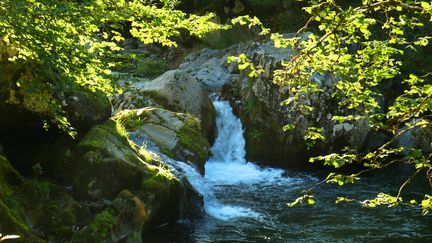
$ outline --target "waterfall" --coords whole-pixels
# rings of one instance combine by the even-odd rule
[[[282,175],[284,170],[262,168],[250,162],[247,162],[245,158],[245,140],[243,136],[243,128],[239,118],[234,115],[232,109],[227,101],[215,100],[213,103],[217,113],[216,124],[218,135],[211,149],[212,157],[206,162],[205,169],[206,173],[204,179],[194,167],[181,161],[176,161],[161,153],[155,144],[150,141],[147,142],[147,150],[156,154],[161,160],[166,162],[177,176],[186,176],[188,180],[195,190],[203,196],[204,200],[204,208],[207,214],[221,220],[228,220],[241,217],[249,217],[258,218],[262,216],[252,209],[221,202],[215,195],[215,191],[220,190],[224,186],[234,186],[260,184],[275,184],[286,179]],[[142,142],[135,137],[138,143]]]
[[[246,161],[245,156],[245,140],[243,134],[243,127],[239,118],[235,116],[228,101],[216,100],[213,103],[217,113],[216,124],[218,135],[211,149],[212,155],[210,159],[206,162],[205,169],[206,172],[204,180],[208,188],[212,191],[220,189],[224,186],[234,186],[256,184],[273,184],[283,180],[283,170],[275,169],[265,169]],[[240,217],[260,217],[260,214],[249,208],[225,205],[221,203],[212,195],[211,200],[206,203],[206,212],[214,217],[225,220]]]
[[[229,103],[226,101],[217,100],[213,102],[217,112],[216,124],[218,132],[218,136],[214,144],[211,149],[212,157],[207,161],[205,169],[206,171],[205,181],[214,186],[240,184],[267,183],[275,183],[283,179],[282,176],[283,170],[273,169],[265,169],[245,160],[245,140],[243,134],[243,128],[239,118],[235,116]]]

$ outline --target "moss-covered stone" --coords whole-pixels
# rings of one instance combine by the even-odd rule
[[[78,243],[84,242],[93,243],[98,243],[107,242],[110,238],[110,232],[114,226],[115,212],[112,208],[109,208],[96,215],[95,217],[86,229],[77,232],[72,238],[71,242]]]
[[[178,113],[156,108],[145,108],[137,110],[124,110],[115,115],[114,119],[119,123],[123,124],[128,132],[132,132],[141,139],[136,139],[138,143],[145,143],[146,139],[153,141],[158,145],[161,152],[170,157],[175,159],[193,163],[197,166],[202,173],[204,172],[204,164],[209,155],[209,143],[203,134],[201,127],[200,120],[193,115],[182,113]]]
[[[32,127],[36,127],[41,129],[45,121],[52,122],[54,117],[62,115],[62,111],[73,127],[79,130],[85,130],[96,124],[101,122],[109,118],[111,114],[111,105],[107,97],[100,92],[93,92],[87,88],[74,83],[65,82],[66,78],[60,76],[53,71],[39,72],[43,68],[35,63],[26,63],[19,61],[13,63],[3,60],[0,64],[0,99],[0,109],[3,113],[0,117],[0,133],[11,128]],[[0,50],[0,57],[2,54]]]
[[[160,222],[171,222],[178,218],[182,207],[182,197],[184,193],[184,189],[179,181],[162,162],[154,160],[143,147],[138,147],[129,140],[125,125],[136,124],[123,113],[118,120],[110,120],[91,129],[77,145],[74,149],[68,163],[65,175],[65,181],[72,184],[76,197],[87,201],[114,200],[124,189],[131,192],[143,203],[147,217],[142,230]]]
[[[200,124],[198,119],[193,117],[188,118],[185,123],[178,131],[177,136],[179,137],[179,141],[174,149],[174,153],[180,154],[183,158],[187,158],[190,160],[195,162],[201,170],[204,166],[205,162],[209,156],[209,151],[210,147],[208,141],[202,136],[201,131]]]
[[[0,233],[5,234],[9,234],[20,235],[20,242],[43,242],[33,234],[31,229],[27,223],[25,217],[25,210],[18,199],[18,188],[22,183],[24,179],[12,166],[4,154],[0,143]]]
[[[66,112],[66,115],[73,127],[79,130],[86,130],[96,124],[98,124],[108,119],[111,115],[111,103],[106,95],[99,91],[92,91],[84,87],[74,86],[70,86],[62,88],[62,92],[56,92],[56,99],[61,101],[63,108]]]
[[[79,198],[90,198],[94,200],[107,199],[112,199],[124,188],[138,189],[142,178],[147,174],[148,163],[130,146],[128,139],[122,126],[110,120],[91,129],[75,148],[66,166],[67,170],[63,171],[65,177],[67,181],[73,182],[74,186],[74,190]]]
[[[45,240],[53,242],[65,241],[71,239],[76,230],[76,228],[84,223],[90,213],[85,203],[78,202],[70,196],[65,188],[56,185],[46,179],[28,178],[24,178],[20,186],[16,187],[14,193],[18,197],[16,202],[22,211],[21,216],[25,225],[30,227],[25,228],[25,236],[22,238],[31,242],[40,241],[33,236],[33,232]]]

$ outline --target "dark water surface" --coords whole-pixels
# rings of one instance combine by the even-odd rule
[[[255,217],[234,218],[226,221],[217,219],[207,215],[203,218],[181,220],[175,225],[152,231],[143,241],[148,242],[432,242],[432,216],[422,216],[420,209],[408,206],[392,207],[365,208],[354,202],[350,203],[344,202],[335,205],[334,201],[337,196],[345,196],[362,200],[372,197],[380,192],[395,194],[403,179],[400,172],[385,172],[393,176],[377,174],[364,178],[354,185],[348,185],[341,187],[334,185],[324,185],[315,192],[315,205],[288,208],[286,204],[300,195],[302,190],[312,185],[325,176],[325,172],[288,172],[284,174],[285,179],[268,185],[256,184],[226,185],[215,188],[215,195],[224,203],[249,208],[259,214]],[[421,194],[414,191],[420,187],[427,190],[427,186],[417,184],[407,188],[411,193],[407,197],[421,199]]]

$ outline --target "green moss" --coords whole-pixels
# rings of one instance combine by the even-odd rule
[[[168,64],[159,59],[147,58],[143,59],[139,59],[136,68],[133,72],[133,74],[140,76],[149,77],[155,77],[160,75],[167,71],[169,68]]]
[[[144,191],[150,192],[153,194],[163,194],[169,192],[170,188],[173,184],[179,183],[178,179],[171,172],[168,167],[161,165],[157,166],[153,165],[150,165],[149,168],[150,172],[150,176],[145,180],[143,182],[142,187],[146,190]]]
[[[123,110],[116,114],[114,118],[113,118],[117,123],[122,125],[123,126],[128,130],[130,130],[138,127],[145,123],[148,118],[148,114],[155,108],[142,108],[144,109],[134,110]]]
[[[82,243],[80,242],[99,243],[106,242],[110,235],[110,232],[114,226],[115,215],[115,211],[112,209],[106,209],[106,210],[98,214],[91,223],[88,228],[79,232],[73,237],[72,242]]]
[[[109,144],[113,143],[116,145],[129,145],[129,142],[126,129],[124,127],[121,123],[113,120],[110,120],[94,127],[90,130],[78,145],[78,146],[82,148],[86,148],[91,147],[91,151],[103,151],[110,147]]]
[[[200,122],[197,118],[191,117],[185,121],[185,125],[177,131],[177,136],[179,139],[179,141],[174,149],[174,150],[187,149],[197,155],[191,159],[195,162],[201,162],[205,161],[208,157],[209,145],[208,141],[201,135]]]
[[[30,231],[29,227],[25,224],[24,217],[24,211],[14,197],[9,197],[6,199],[0,200],[0,226],[5,231],[1,233],[11,234],[15,234],[23,236],[25,232],[29,232]]]
[[[26,179],[23,184],[21,190],[24,195],[26,195],[26,197],[31,198],[36,201],[46,201],[50,200],[50,195],[53,190],[54,192],[54,189],[55,185],[50,182],[45,180],[33,179]]]
[[[25,222],[24,209],[21,205],[17,199],[17,190],[13,186],[9,184],[8,180],[16,181],[17,180],[20,182],[22,178],[11,165],[4,155],[2,153],[0,144],[0,228],[4,231],[0,233],[9,234],[14,234],[19,235],[23,237],[30,235],[30,229]],[[24,242],[27,242],[27,239],[22,238]]]
[[[175,156],[173,152],[165,147],[161,147],[160,149],[159,147],[160,152],[171,158],[174,158]]]

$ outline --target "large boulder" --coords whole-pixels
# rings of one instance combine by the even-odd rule
[[[200,124],[199,119],[192,115],[184,113],[178,113],[158,108],[143,108],[136,110],[124,110],[116,114],[113,118],[118,122],[124,125],[127,131],[133,134],[132,138],[138,145],[145,145],[147,141],[152,141],[158,146],[161,152],[172,158],[194,164],[203,175],[204,171],[204,165],[209,155],[209,143],[206,138],[202,136],[202,130]]]
[[[68,81],[51,70],[44,72],[39,72],[42,68],[40,64],[21,61],[10,62],[7,58],[17,54],[0,40],[0,109],[3,113],[0,117],[0,133],[3,132],[24,127],[34,127],[41,128],[45,121],[52,122],[54,113],[61,107],[72,126],[78,130],[85,130],[96,124],[101,122],[109,118],[111,114],[111,106],[107,97],[100,92],[94,92],[82,86]]]
[[[200,120],[203,134],[211,140],[214,140],[214,134],[216,113],[212,103],[208,97],[208,93],[204,91],[200,82],[183,69],[179,69],[177,70],[172,70],[165,73],[142,87],[141,91],[152,97],[154,101],[163,107],[172,111],[185,112],[198,116]]]
[[[96,224],[101,220],[110,225],[105,233],[98,231],[96,225],[94,233],[90,228],[86,234],[74,237],[78,242],[92,234],[101,234],[115,242],[122,240],[140,242],[142,232],[152,226],[175,222],[182,212],[184,206],[185,186],[168,168],[162,161],[156,159],[143,147],[139,147],[130,140],[126,129],[119,121],[109,120],[92,128],[73,149],[67,161],[59,167],[58,173],[63,179],[64,183],[72,185],[72,190],[76,199],[92,202],[97,205],[112,205],[113,211],[107,212],[98,218]]]

